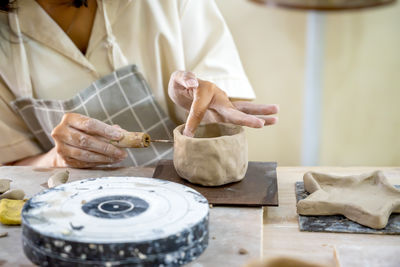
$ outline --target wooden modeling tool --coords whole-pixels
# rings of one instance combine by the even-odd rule
[[[167,140],[157,139],[153,139],[155,140],[151,140],[151,142],[164,143],[174,143],[174,141],[172,140]]]
[[[117,141],[111,141],[110,143],[116,146],[126,148],[144,148],[149,146],[151,142],[164,143],[173,143],[173,140],[166,140],[156,139],[152,140],[149,134],[141,132],[126,132],[125,131],[124,136],[121,140]]]

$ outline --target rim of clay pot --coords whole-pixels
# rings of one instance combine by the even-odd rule
[[[182,124],[176,127],[173,132],[174,132],[174,136],[177,135],[183,138],[189,139],[202,140],[216,140],[222,138],[222,137],[227,138],[232,138],[244,132],[244,131],[243,127],[239,125],[235,125],[230,123],[205,123],[207,124],[202,124],[197,127],[204,127],[212,125],[221,125],[226,127],[237,128],[239,131],[236,133],[232,135],[224,135],[216,137],[199,138],[193,137],[189,137],[182,134],[185,124]]]

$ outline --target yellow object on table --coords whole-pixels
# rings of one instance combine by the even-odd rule
[[[21,223],[21,213],[24,203],[25,205],[26,200],[18,200],[6,199],[2,199],[0,202],[0,221],[2,224],[11,225],[20,225]]]

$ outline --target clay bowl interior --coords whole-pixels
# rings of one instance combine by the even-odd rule
[[[195,133],[194,138],[219,138],[223,136],[230,136],[238,134],[244,130],[240,127],[235,126],[233,125],[225,124],[211,123],[213,124],[202,125],[199,127]],[[180,133],[182,133],[184,127],[180,128]]]

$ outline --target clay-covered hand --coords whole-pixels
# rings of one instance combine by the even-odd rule
[[[278,105],[273,105],[257,104],[246,101],[231,101],[225,92],[216,86],[214,83],[196,78],[195,74],[191,72],[177,71],[171,75],[168,88],[169,95],[175,103],[189,111],[189,115],[185,127],[183,134],[187,136],[194,136],[195,131],[202,120],[209,122],[226,122],[238,125],[256,128],[260,128],[266,125],[271,125],[277,123],[277,118],[269,116],[278,113]]]
[[[88,168],[100,165],[116,163],[122,161],[127,155],[126,151],[109,143],[112,140],[119,140],[123,138],[124,130],[118,127],[108,125],[98,120],[87,117],[80,114],[72,113],[68,113],[63,116],[61,123],[52,130],[52,136],[55,142],[55,147],[49,153],[54,155],[52,165],[59,166],[67,166],[79,168]]]

